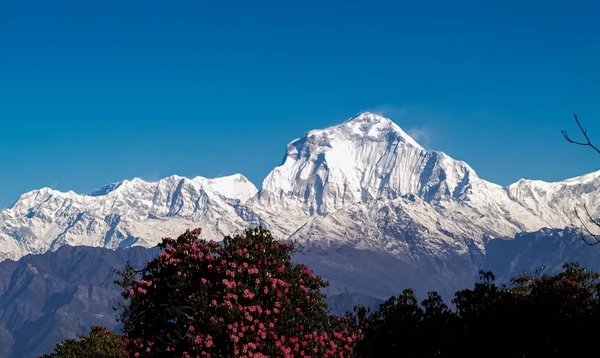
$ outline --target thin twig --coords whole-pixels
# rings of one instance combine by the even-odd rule
[[[581,142],[573,140],[569,137],[566,130],[561,131],[566,140],[571,143],[583,146],[588,146],[595,150],[598,153],[600,153],[600,149],[593,145],[590,140],[587,134],[587,129],[584,129],[578,119],[577,115],[573,114],[575,120],[586,141],[585,142]]]
[[[587,244],[591,246],[600,244],[600,235],[592,233],[588,227],[585,222],[580,216],[576,207],[575,214],[581,224],[581,232],[582,240]],[[566,130],[561,131],[565,139],[570,143],[583,146],[588,146],[600,154],[600,149],[591,143],[591,141],[588,136],[586,128],[583,128],[576,114],[573,114],[575,120],[579,128],[585,139],[585,141],[576,141],[571,139],[568,135]],[[584,205],[584,209],[586,213],[587,217],[587,222],[591,222],[595,226],[600,227],[600,218],[595,220],[590,213],[586,205]],[[589,234],[587,239],[585,233]],[[591,241],[588,241],[588,237]]]
[[[592,215],[589,211],[586,204],[584,207],[586,214],[591,222],[595,225],[600,227],[600,219],[594,219]]]
[[[576,208],[575,210],[575,214],[576,216],[579,220],[581,224],[581,233],[582,239],[586,244],[590,246],[594,246],[598,244],[600,244],[600,235],[595,234],[591,232],[589,228],[586,225],[583,220],[579,215],[579,214]],[[589,219],[597,226],[600,226],[591,216],[588,211],[587,207],[584,206],[585,209]],[[583,232],[587,232],[591,238],[591,242],[587,239]]]

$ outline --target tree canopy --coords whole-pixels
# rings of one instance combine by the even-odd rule
[[[473,289],[467,289],[457,292],[453,301],[454,309],[449,309],[438,295],[433,293],[419,305],[412,291],[407,289],[400,296],[391,298],[380,306],[379,310],[372,312],[363,307],[356,307],[352,313],[354,326],[364,328],[364,338],[358,344],[355,351],[358,357],[478,357],[491,354],[502,357],[565,357],[582,355],[590,350],[599,316],[599,275],[582,268],[576,263],[566,263],[561,272],[555,275],[523,274],[511,279],[510,284],[499,286],[494,282],[494,275],[490,272],[482,272],[480,279]]]
[[[159,245],[164,251],[139,271],[129,266],[121,273],[122,279],[117,283],[124,288],[123,297],[129,302],[122,307],[121,316],[124,332],[130,340],[128,348],[134,355],[148,357],[242,357],[350,357],[359,332],[350,330],[347,319],[328,315],[324,300],[325,296],[320,290],[328,285],[306,266],[291,263],[294,245],[275,240],[269,231],[262,228],[247,229],[245,235],[228,236],[220,243],[199,239],[200,229],[186,232],[175,240],[167,238]]]

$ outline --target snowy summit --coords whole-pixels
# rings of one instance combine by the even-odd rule
[[[453,160],[441,152],[427,151],[389,119],[376,114],[365,112],[351,118],[342,124],[322,130],[314,130],[288,144],[285,160],[267,176],[262,185],[261,199],[271,204],[278,201],[286,208],[300,207],[308,214],[324,214],[350,203],[362,202],[367,203],[380,198],[391,199],[408,194],[415,194],[428,198],[434,197],[439,193],[451,195],[460,195],[470,179],[477,176],[466,163]]]

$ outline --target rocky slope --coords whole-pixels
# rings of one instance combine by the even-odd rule
[[[112,283],[117,278],[112,270],[122,269],[128,260],[135,265],[141,265],[158,253],[157,249],[138,248],[113,250],[99,248],[62,246],[57,251],[39,255],[27,255],[17,262],[9,260],[0,263],[0,357],[34,357],[51,351],[55,344],[67,338],[74,338],[77,333],[87,333],[91,325],[102,325],[112,329],[118,329],[113,307],[116,302],[122,300],[119,288]]]

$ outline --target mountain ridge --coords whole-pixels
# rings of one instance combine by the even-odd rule
[[[443,242],[461,255],[469,251],[465,245],[484,249],[483,240],[487,237],[511,237],[520,232],[530,232],[545,227],[563,227],[575,224],[574,203],[583,203],[596,208],[600,202],[600,171],[554,183],[525,180],[503,187],[480,178],[469,165],[442,152],[425,149],[391,120],[376,114],[363,112],[333,127],[311,131],[289,143],[282,163],[266,176],[260,190],[241,174],[211,179],[200,177],[189,178],[173,175],[154,182],[147,182],[137,178],[109,184],[86,196],[71,191],[64,193],[47,188],[24,193],[14,205],[0,212],[0,260],[53,250],[65,244],[108,247],[153,246],[162,237],[176,235],[190,227],[202,226],[207,238],[219,240],[225,235],[241,231],[244,227],[262,225],[282,239],[317,240],[401,255],[407,255],[402,233],[389,227],[402,224],[424,243]],[[381,239],[373,240],[337,230],[339,226],[353,227],[357,224]],[[426,255],[442,255],[427,250]]]

